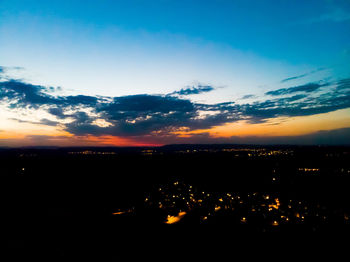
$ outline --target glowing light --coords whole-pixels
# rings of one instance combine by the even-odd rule
[[[120,211],[118,212],[112,213],[112,215],[118,215],[125,214],[125,212],[124,211]]]
[[[128,209],[124,211],[120,210],[119,210],[115,212],[111,214],[113,215],[120,215],[133,212],[133,208],[129,209]]]
[[[277,199],[276,197],[275,202],[274,204],[270,204],[269,207],[269,211],[271,211],[273,207],[275,209],[279,209],[280,203],[278,197]]]
[[[274,226],[278,226],[279,225],[278,221],[273,221],[272,225]]]
[[[177,216],[172,216],[168,215],[167,220],[165,223],[167,224],[171,224],[178,223],[186,214],[186,212],[179,212]]]

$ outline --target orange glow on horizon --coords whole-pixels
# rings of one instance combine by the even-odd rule
[[[323,130],[330,130],[350,127],[350,108],[328,113],[309,116],[286,118],[280,118],[272,119],[266,123],[252,124],[245,121],[239,121],[234,123],[230,123],[208,129],[189,131],[185,128],[180,129],[180,131],[169,133],[173,136],[186,139],[190,142],[192,137],[201,134],[207,133],[213,138],[245,137],[254,136],[258,137],[281,136],[294,136],[310,134]],[[60,126],[51,126],[28,123],[21,123],[7,119],[7,120],[0,123],[0,146],[160,146],[163,144],[157,141],[157,133],[143,137],[121,137],[109,135],[101,136],[88,135],[82,136],[76,136],[65,131]],[[168,143],[172,143],[170,135],[170,140],[162,140]]]
[[[328,113],[309,116],[286,118],[276,118],[265,123],[253,124],[247,123],[247,121],[239,121],[234,123],[230,123],[208,129],[189,131],[185,131],[173,132],[181,137],[190,137],[196,134],[209,133],[213,138],[239,136],[237,137],[254,136],[261,136],[265,137],[270,136],[296,136],[309,134],[323,130],[330,130],[350,127],[350,108]]]

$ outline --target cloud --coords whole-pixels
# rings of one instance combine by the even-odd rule
[[[268,145],[350,145],[350,128],[340,128],[342,129],[328,130],[323,130],[309,134],[293,136],[242,136],[220,137],[214,137],[206,132],[198,134],[192,134],[188,136],[178,136],[169,134],[162,136],[144,136],[136,138],[143,142],[158,144],[245,144]]]
[[[300,79],[315,73],[326,70],[328,68],[319,68],[317,69],[312,71],[308,73],[305,73],[300,75],[287,78],[284,79],[279,82],[283,83],[288,82],[293,80]]]
[[[45,93],[48,89],[42,86],[29,84],[16,80],[10,80],[8,81],[0,82],[0,99],[7,99],[14,102],[11,105],[14,107],[38,107],[42,105],[50,105],[59,104],[60,100],[56,98]]]
[[[320,88],[328,85],[328,83],[309,83],[302,85],[288,88],[284,88],[271,91],[265,93],[265,95],[275,96],[286,95],[298,92],[313,92]]]
[[[337,90],[339,90],[350,89],[350,79],[343,79],[339,81],[338,80]]]
[[[82,95],[70,96],[55,96],[48,87],[33,85],[16,80],[12,80],[0,82],[0,100],[10,111],[15,109],[42,110],[51,115],[52,119],[46,116],[39,121],[35,121],[35,124],[59,126],[64,130],[76,136],[114,136],[134,138],[160,137],[173,137],[176,132],[183,130],[209,129],[212,127],[243,120],[253,123],[261,123],[277,117],[287,117],[304,116],[330,112],[350,107],[350,79],[343,79],[333,83],[307,83],[303,85],[271,91],[265,93],[273,98],[249,103],[238,104],[231,101],[213,104],[200,104],[180,96],[144,94],[116,97],[86,96]],[[320,92],[321,87],[327,87],[327,92]],[[190,93],[184,90],[184,94]]]
[[[178,91],[176,91],[170,94],[171,95],[179,95],[181,96],[194,95],[209,92],[215,90],[215,88],[209,85],[202,85],[201,84],[194,86],[185,88]]]
[[[283,83],[293,80],[302,78],[308,75],[309,74],[304,74],[300,75],[291,77],[281,80],[281,83]]]
[[[8,75],[10,75],[16,72],[16,71],[20,71],[25,69],[22,67],[15,67],[11,66],[13,67],[5,66],[0,66],[0,80],[3,79],[10,79],[12,78]]]
[[[50,120],[45,118],[44,118],[39,121],[31,121],[25,120],[14,118],[9,118],[9,120],[13,120],[18,122],[21,123],[37,124],[51,126],[56,126],[60,124],[59,122]]]
[[[64,110],[62,108],[54,107],[52,108],[48,108],[48,113],[49,113],[59,118],[59,119],[63,119],[67,117],[70,117],[70,115],[66,115],[64,114]]]
[[[249,99],[256,98],[256,96],[252,94],[247,94],[249,95],[245,95],[240,99]]]

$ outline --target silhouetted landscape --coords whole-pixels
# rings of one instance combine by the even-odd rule
[[[9,248],[17,251],[26,248],[35,241],[33,237],[42,235],[43,243],[49,250],[57,245],[56,241],[62,240],[68,247],[74,233],[79,239],[86,228],[97,234],[109,232],[111,236],[122,230],[132,230],[146,228],[161,228],[165,230],[175,227],[199,226],[205,228],[225,228],[237,233],[276,232],[348,232],[350,223],[350,192],[348,188],[350,177],[350,151],[349,147],[210,145],[170,145],[161,147],[107,148],[37,148],[1,149],[0,154],[1,192],[3,216],[5,220]]]

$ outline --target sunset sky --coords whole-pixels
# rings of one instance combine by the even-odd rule
[[[350,144],[350,0],[332,0],[163,0],[0,0],[0,146],[131,146],[182,143],[288,144],[339,145]]]

